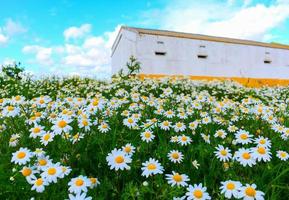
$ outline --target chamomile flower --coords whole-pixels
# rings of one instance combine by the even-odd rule
[[[130,156],[122,150],[119,150],[115,148],[115,149],[111,151],[106,158],[107,161],[109,166],[110,166],[110,169],[115,169],[116,171],[121,170],[125,170],[123,169],[129,170],[130,168],[130,166],[128,164],[132,162],[132,160]]]
[[[136,119],[132,117],[127,117],[129,118],[125,118],[123,121],[123,124],[128,127],[131,128],[135,127],[136,125],[137,127],[137,120]]]
[[[46,168],[44,170],[41,175],[41,177],[45,178],[45,180],[49,183],[53,182],[56,183],[57,181],[57,177],[58,179],[61,173],[62,173],[62,169],[59,164],[59,163],[55,164],[52,164],[50,165]]]
[[[260,136],[254,140],[254,143],[258,146],[262,146],[266,148],[270,148],[271,146],[271,141],[269,139],[262,136]]]
[[[148,177],[152,175],[161,174],[162,174],[164,169],[163,169],[162,165],[158,162],[159,161],[152,158],[149,159],[149,160],[143,163],[142,164],[143,167],[141,168],[143,172],[142,171],[142,176],[144,176]]]
[[[224,130],[220,129],[219,131],[218,129],[214,135],[214,137],[218,137],[223,139],[226,138],[227,134]]]
[[[48,132],[44,134],[41,136],[40,142],[45,146],[50,142],[53,141],[54,135],[53,133]]]
[[[173,126],[176,133],[177,132],[181,132],[185,131],[186,127],[184,123],[180,122],[178,122]]]
[[[166,174],[166,178],[168,182],[171,186],[176,186],[174,185],[181,186],[183,187],[189,185],[186,183],[190,180],[188,176],[184,174],[180,174],[173,171],[172,174]]]
[[[240,148],[237,152],[236,151],[234,156],[235,158],[240,164],[244,166],[244,167],[248,165],[249,166],[251,167],[256,164],[256,160],[253,157],[250,149]]]
[[[91,181],[85,176],[79,175],[81,176],[76,177],[71,179],[69,183],[68,182],[69,189],[68,189],[70,193],[80,194],[82,192],[86,193],[87,192],[87,188],[91,186]]]
[[[218,145],[218,147],[216,147],[216,150],[218,150],[214,152],[217,157],[220,161],[225,162],[229,161],[232,157],[232,155],[230,149],[227,147],[221,146],[223,145]]]
[[[170,161],[174,163],[181,163],[183,159],[183,154],[179,151],[175,150],[171,150],[168,154],[169,155],[167,155]]]
[[[23,165],[24,165],[29,162],[30,162],[30,160],[33,155],[30,151],[30,150],[26,148],[22,148],[22,146],[19,150],[12,154],[12,160],[10,160],[16,164]]]
[[[24,166],[26,167],[23,167],[21,171],[20,171],[21,173],[26,179],[28,183],[32,183],[32,180],[35,180],[36,178],[35,174],[38,173],[38,172],[33,165],[31,168],[30,166],[28,167]]]
[[[249,185],[251,184],[246,184],[246,185],[240,188],[239,198],[243,198],[245,200],[264,200],[264,196],[265,194],[261,191],[256,190],[256,186],[255,184]]]
[[[161,123],[159,124],[161,125],[159,125],[162,130],[170,130],[171,124],[172,123],[167,120],[166,120]]]
[[[185,146],[191,143],[192,141],[192,140],[189,136],[183,135],[182,135],[178,137],[178,143],[182,145],[183,146]]]
[[[86,193],[77,193],[76,195],[70,194],[69,195],[69,200],[92,200],[92,197],[88,197],[87,198]]]
[[[12,134],[9,140],[9,146],[12,147],[13,147],[17,146],[20,136],[19,134]]]
[[[152,131],[148,130],[145,131],[141,133],[141,137],[142,141],[146,141],[147,143],[152,141],[155,137],[155,136]]]
[[[66,133],[71,131],[72,129],[72,128],[69,124],[72,120],[68,118],[60,118],[56,120],[54,126],[53,124],[52,129],[55,134],[55,135],[59,135],[63,132]]]
[[[207,188],[205,187],[203,187],[202,183],[198,184],[190,185],[189,186],[187,189],[188,192],[186,194],[187,199],[190,200],[210,200],[211,198],[207,192]]]
[[[36,126],[30,129],[30,137],[34,138],[42,136],[44,133],[45,135],[45,131],[43,126]]]
[[[221,188],[220,186],[221,194],[225,194],[224,195],[227,199],[231,199],[232,197],[238,199],[239,195],[239,191],[242,186],[242,185],[239,181],[235,181],[229,180],[227,181],[221,182],[221,186],[222,184]]]
[[[135,147],[133,146],[129,143],[130,144],[126,144],[126,145],[122,147],[122,149],[126,154],[131,155],[135,152]]]
[[[278,152],[277,150],[277,155],[276,155],[279,159],[283,161],[287,161],[289,158],[289,154],[285,151],[283,151],[279,150]]]
[[[49,184],[45,179],[41,177],[42,178],[38,178],[34,180],[32,180],[31,184],[33,184],[32,188],[31,189],[31,190],[35,190],[36,192],[41,193],[45,190],[45,186],[47,186]]]
[[[252,142],[252,138],[251,140],[252,135],[248,132],[244,130],[240,130],[236,132],[235,137],[237,143],[244,144],[248,144]]]
[[[100,183],[98,179],[96,178],[90,177],[89,179],[91,183],[90,189],[91,187],[91,189],[97,187]]]
[[[271,160],[271,153],[268,148],[267,148],[263,146],[257,146],[259,147],[255,147],[251,148],[253,158],[258,161],[264,160],[262,161],[267,162]]]
[[[103,122],[98,126],[98,130],[102,133],[107,133],[110,129],[109,125],[107,124],[109,123]]]

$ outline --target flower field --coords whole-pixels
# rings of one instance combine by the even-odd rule
[[[26,75],[16,80],[1,73],[0,85],[0,199],[175,199],[192,199],[196,200],[217,199],[243,199],[248,200],[261,199],[284,200],[289,199],[289,142],[289,88],[282,87],[253,89],[244,87],[233,82],[204,82],[181,79],[141,80],[135,77],[115,78],[110,82],[102,82],[86,78],[44,78],[37,81]]]

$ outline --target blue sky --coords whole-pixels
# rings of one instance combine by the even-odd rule
[[[18,0],[1,1],[0,16],[0,64],[6,64],[13,61],[20,61],[27,70],[37,75],[48,74],[68,74],[91,75],[101,78],[110,76],[110,47],[121,25],[125,25],[150,28],[155,28],[222,36],[255,40],[269,42],[276,42],[289,44],[289,0],[268,0],[264,1],[242,0],[201,0],[172,0],[168,1],[162,0],[147,1],[141,0],[95,1],[65,0],[28,0],[24,3]]]

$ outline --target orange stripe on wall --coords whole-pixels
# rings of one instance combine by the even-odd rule
[[[289,79],[278,79],[258,78],[251,78],[231,77],[224,77],[204,76],[194,76],[174,75],[154,74],[139,74],[139,76],[141,79],[148,78],[157,79],[161,78],[168,77],[175,79],[184,78],[188,78],[194,80],[206,80],[210,81],[215,80],[232,80],[237,82],[247,87],[253,87],[272,86],[279,86],[277,85],[284,86],[289,86]]]

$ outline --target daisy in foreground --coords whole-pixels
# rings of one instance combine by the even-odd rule
[[[142,163],[142,166],[144,167],[141,168],[143,172],[142,171],[142,176],[150,177],[149,176],[151,175],[162,174],[164,169],[163,168],[160,163],[156,160],[152,158],[149,159],[149,160],[144,163]]]
[[[245,184],[247,185],[240,188],[239,198],[243,198],[245,200],[264,200],[264,196],[265,194],[261,191],[256,190],[256,186],[255,184],[249,185],[251,184]]]
[[[116,147],[111,153],[110,152],[106,158],[107,161],[109,166],[110,166],[110,169],[115,169],[117,172],[119,169],[122,170],[126,169],[129,170],[130,168],[130,166],[128,166],[129,162],[130,164],[132,160],[129,154],[120,149],[116,149]]]
[[[170,161],[174,163],[181,163],[183,159],[183,154],[180,152],[176,150],[172,150],[167,154],[169,155],[167,155]]]
[[[10,160],[16,164],[23,165],[30,161],[31,156],[32,158],[32,153],[26,148],[22,148],[22,146],[19,150],[12,154],[12,160]]]
[[[239,197],[239,191],[242,186],[242,184],[238,181],[237,181],[227,180],[229,181],[221,182],[222,186],[220,187],[221,193],[222,194],[224,194],[226,198],[231,199],[232,197],[237,198]]]
[[[75,197],[73,194],[69,194],[69,200],[90,200],[93,198],[91,197],[86,197],[86,193],[81,193],[83,194],[78,193],[80,194],[76,194]]]
[[[230,153],[230,149],[226,147],[226,148],[221,145],[217,145],[219,146],[217,147],[216,148],[217,151],[214,152],[218,159],[223,162],[229,161],[232,157],[232,154]]]
[[[86,193],[87,192],[87,188],[91,186],[91,182],[90,179],[89,179],[85,176],[79,175],[81,176],[75,177],[77,178],[72,178],[70,182],[68,184],[69,188],[69,192],[71,193],[80,194],[82,192]]]
[[[188,192],[186,194],[188,200],[210,200],[211,198],[207,192],[206,193],[207,188],[202,186],[202,183],[198,184],[200,185],[195,184],[192,186],[193,185],[189,185],[189,187],[187,189]]]
[[[187,182],[188,181],[190,180],[188,176],[184,174],[180,174],[173,171],[172,174],[166,174],[166,178],[168,181],[168,182],[171,186],[175,186],[175,185],[179,186],[183,186],[183,187],[188,185]]]

